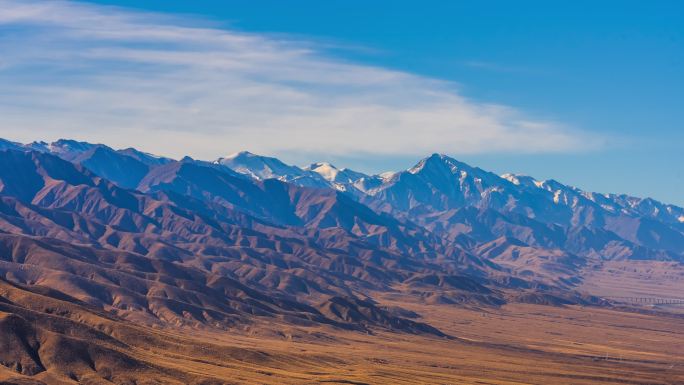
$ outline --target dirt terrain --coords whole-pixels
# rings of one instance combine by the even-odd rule
[[[675,314],[657,313],[647,309],[620,310],[590,306],[555,306],[513,303],[498,307],[470,307],[419,303],[403,296],[383,295],[382,306],[402,308],[404,313],[438,328],[449,337],[392,332],[384,330],[348,331],[326,325],[297,327],[260,316],[249,325],[225,331],[203,328],[148,328],[55,297],[53,292],[30,290],[3,282],[0,321],[3,351],[0,355],[0,378],[3,384],[314,384],[677,384],[684,382],[684,317]]]
[[[615,296],[665,298],[684,298],[684,265],[679,263],[652,261],[606,261],[597,266],[589,268],[583,273],[584,279],[579,288],[593,294],[603,296]]]

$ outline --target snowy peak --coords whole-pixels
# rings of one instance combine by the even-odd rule
[[[247,151],[242,151],[223,158],[219,158],[216,163],[227,167],[239,173],[251,176],[256,179],[269,179],[273,178],[286,180],[298,177],[303,175],[304,171],[297,167],[288,165],[284,163],[276,158],[257,155]]]
[[[53,142],[37,141],[27,144],[23,144],[0,140],[0,149],[4,147],[22,151],[34,151],[51,154],[70,162],[81,165],[97,175],[125,188],[135,188],[139,180],[151,169],[173,161],[172,159],[151,155],[132,148],[121,150],[115,150],[103,144],[96,144],[68,139],[60,139]]]
[[[482,181],[486,180],[489,182],[500,181],[501,177],[476,167],[474,167],[443,154],[434,153],[430,156],[421,160],[413,167],[406,171],[411,174],[445,178],[452,179],[454,175],[459,179],[470,177],[478,179]]]
[[[214,163],[228,168],[240,174],[246,175],[259,180],[268,179],[275,179],[305,187],[330,188],[356,195],[364,194],[366,190],[379,186],[382,182],[381,177],[371,176],[345,168],[340,169],[327,162],[317,162],[303,168],[292,165],[288,165],[276,158],[258,155],[246,151],[242,151],[224,158],[220,158]]]
[[[649,198],[639,198],[626,195],[604,194],[584,191],[576,187],[564,184],[553,179],[540,181],[528,176],[512,174],[503,174],[501,177],[533,194],[549,193],[554,204],[580,209],[588,207],[600,208],[610,215],[616,215],[621,214],[636,217],[643,216],[660,220],[669,223],[683,223],[681,219],[684,214],[684,209],[673,205],[668,205]],[[538,195],[538,199],[543,198]]]
[[[413,167],[407,170],[410,174],[415,174],[423,172],[436,172],[440,173],[444,172],[453,173],[458,170],[461,163],[443,154],[434,153],[434,154],[421,160]]]
[[[507,180],[517,186],[527,187],[532,188],[539,188],[542,182],[537,181],[536,179],[530,176],[518,174],[507,173],[502,175],[501,174],[501,178]]]
[[[101,144],[95,144],[66,139],[60,139],[47,145],[47,151],[61,157],[66,160],[73,161],[80,157],[83,154],[89,151],[99,148],[110,148]]]
[[[362,196],[367,194],[370,190],[378,187],[383,183],[384,179],[376,175],[372,176],[346,168],[339,169],[327,162],[316,162],[303,169],[316,174],[329,183],[329,186],[340,191],[344,191],[356,196]]]
[[[539,187],[548,191],[556,191],[561,190],[567,192],[573,192],[578,194],[582,194],[582,191],[572,186],[566,185],[557,181],[553,179],[547,179],[537,183]]]
[[[509,193],[501,190],[509,190],[515,192],[515,186],[507,181],[496,175],[461,162],[443,154],[436,153],[421,160],[413,167],[405,171],[399,172],[384,180],[379,187],[370,190],[369,194],[381,200],[389,202],[392,207],[411,212],[428,212],[442,211],[469,206],[477,206],[487,204],[491,204],[497,207],[504,205]]]
[[[436,212],[470,206],[482,209],[491,209],[514,212],[551,223],[566,225],[602,223],[605,217],[626,216],[635,218],[648,217],[663,222],[680,224],[679,216],[684,216],[684,209],[663,204],[653,200],[587,192],[551,179],[540,181],[527,175],[507,174],[500,176],[456,160],[443,154],[433,154],[418,162],[414,167],[396,174],[368,192],[376,198],[390,202],[391,206],[410,212]]]
[[[434,154],[421,160],[413,167],[404,172],[419,177],[425,184],[430,185],[444,191],[467,190],[473,194],[477,191],[483,192],[486,188],[494,186],[496,187],[508,184],[508,182],[496,175],[476,167],[474,167],[443,154]],[[390,182],[402,177],[402,173],[397,173],[391,178]]]
[[[341,171],[333,165],[329,163],[325,162],[316,162],[318,163],[313,163],[307,167],[304,168],[304,170],[312,171],[317,173],[327,180],[332,182],[337,180],[337,179]]]
[[[30,143],[23,145],[24,148],[29,151],[48,152],[50,152],[49,145],[50,144],[44,141],[35,141]]]
[[[502,178],[521,188],[532,189],[530,190],[539,189],[553,193],[562,194],[575,196],[584,194],[584,192],[572,186],[566,185],[552,179],[539,181],[531,176],[507,173],[500,176]]]
[[[345,183],[354,183],[364,178],[371,178],[368,175],[352,170],[345,168],[339,169],[327,162],[318,162],[310,165],[304,169],[318,174],[326,180],[330,182]]]
[[[57,155],[61,158],[68,161],[75,161],[84,154],[98,148],[110,148],[102,144],[96,144],[68,139],[60,139],[50,143],[43,141],[36,141],[26,144],[19,144],[24,151],[35,151]]]
[[[84,152],[96,147],[105,146],[101,144],[94,144],[86,142],[79,141],[67,139],[59,139],[49,145],[49,149],[53,152],[57,153],[62,152]]]
[[[308,187],[329,188],[333,186],[318,173],[302,169],[296,166],[288,165],[276,158],[258,155],[247,151],[242,151],[223,158],[220,158],[213,163],[226,167],[235,172],[252,177],[258,180],[271,179],[277,179],[286,182]]]
[[[514,211],[535,218],[555,223],[566,221],[600,221],[609,216],[645,217],[680,227],[684,224],[684,208],[662,203],[649,198],[638,198],[625,195],[591,193],[553,180],[538,180],[530,176],[517,174],[504,174],[500,176],[459,161],[444,154],[435,153],[421,160],[414,166],[404,171],[370,175],[345,168],[339,168],[328,162],[317,162],[303,168],[287,164],[276,158],[242,151],[212,162],[212,166],[260,180],[272,178],[305,187],[328,188],[346,192],[359,199],[372,196],[405,210],[445,210],[470,206]],[[40,141],[25,144],[0,139],[0,150],[36,151],[54,154],[66,160],[83,165],[96,173],[128,187],[134,184],[125,177],[137,168],[140,172],[170,163],[174,160],[143,152],[133,148],[114,150],[104,145],[68,139],[60,139],[51,143]],[[188,159],[183,161],[201,162]]]

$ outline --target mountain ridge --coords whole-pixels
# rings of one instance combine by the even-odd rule
[[[350,180],[355,181],[362,178],[372,178],[389,179],[393,176],[404,171],[415,170],[428,159],[437,158],[450,161],[472,170],[486,171],[459,161],[445,154],[435,153],[419,161],[413,166],[405,170],[389,172],[371,175],[344,168],[337,168],[326,162],[315,162],[303,167],[288,165],[277,158],[255,154],[249,151],[244,150],[231,155],[206,162],[220,164],[224,160],[225,165],[238,173],[247,174],[258,179],[280,178],[284,177],[291,182],[294,176],[300,176],[302,171],[313,171],[318,166],[332,167],[336,174],[342,171],[356,176]],[[662,212],[661,206],[666,213],[671,213],[677,222],[684,222],[684,208],[671,204],[667,204],[649,197],[641,198],[623,194],[589,192],[576,187],[563,184],[553,179],[545,180],[538,180],[529,175],[505,173],[501,175],[488,173],[517,184],[549,189],[555,186],[561,189],[579,192],[588,196],[595,196],[598,202],[601,198],[621,200],[623,206],[634,208],[642,204],[646,206],[652,203],[654,211]],[[35,150],[41,152],[49,152],[67,159],[72,160],[86,151],[96,147],[111,148],[103,144],[97,144],[69,139],[60,139],[51,143],[40,141],[24,144],[0,138],[0,150],[8,148],[22,150]],[[130,147],[125,149],[111,150],[130,157],[145,158],[144,163],[153,163],[166,164],[174,159],[143,152]],[[269,173],[262,170],[254,170],[239,161],[243,157],[257,159],[260,164],[268,163],[275,164],[279,170],[273,170]],[[525,183],[513,182],[517,179],[524,179]],[[282,171],[291,171],[294,175]]]
[[[330,339],[327,333],[372,336],[377,333],[403,339],[409,336],[430,341],[457,341],[471,347],[473,340],[460,340],[458,323],[423,316],[438,311],[460,309],[475,314],[479,322],[509,306],[600,307],[602,312],[617,304],[605,294],[639,295],[655,273],[670,286],[654,288],[659,293],[676,287],[684,261],[684,226],[679,220],[680,208],[652,200],[605,194],[592,194],[555,182],[514,175],[500,176],[438,153],[428,156],[407,170],[375,177],[319,162],[303,169],[246,152],[226,162],[162,158],[133,149],[115,150],[105,145],[64,140],[26,145],[0,140],[0,317],[1,343],[27,342],[19,348],[0,353],[0,376],[12,373],[50,383],[51,375],[76,381],[86,378],[120,379],[125,384],[131,370],[188,381],[182,373],[149,366],[146,354],[127,354],[127,344],[140,345],[138,338],[160,341],[163,333],[263,333],[281,338]],[[233,164],[242,157],[253,169]],[[72,355],[74,360],[60,363],[59,355]],[[416,306],[429,310],[420,314],[410,310]],[[158,341],[162,349],[178,349]]]
[[[572,252],[584,255],[625,255],[625,249],[649,248],[641,256],[660,254],[678,260],[684,253],[684,209],[648,198],[641,199],[625,195],[591,193],[551,180],[540,181],[528,176],[505,174],[501,176],[458,161],[446,155],[436,153],[421,160],[411,168],[384,176],[371,176],[346,169],[339,169],[327,163],[316,163],[304,168],[288,165],[276,158],[266,157],[245,151],[211,162],[191,160],[198,164],[221,167],[230,172],[263,181],[273,179],[299,186],[340,191],[372,209],[424,227],[439,236],[454,240],[463,235],[473,235],[459,223],[453,223],[451,211],[473,206],[480,211],[491,209],[497,212],[499,225],[489,222],[477,226],[497,230],[480,242],[488,242],[500,236],[510,236],[536,247],[565,248],[572,234],[591,234],[593,247],[567,245]],[[2,145],[8,148],[48,152],[81,165],[123,187],[145,189],[140,183],[156,169],[178,161],[143,153],[134,149],[114,150],[104,145],[62,139],[53,143],[37,142],[27,145],[3,140]],[[551,236],[554,226],[562,226],[566,234]]]

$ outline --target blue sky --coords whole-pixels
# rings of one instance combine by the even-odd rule
[[[514,172],[555,179],[593,191],[630,193],[684,205],[684,5],[677,1],[575,1],[571,2],[447,1],[182,1],[125,1],[57,2],[50,11],[15,9],[15,18],[0,19],[0,48],[17,60],[0,60],[0,79],[11,85],[0,93],[1,132],[11,139],[21,140],[69,136],[177,155],[184,151],[200,158],[213,158],[242,148],[274,155],[299,164],[322,160],[367,171],[406,168],[427,152],[446,152],[461,160],[498,172]],[[140,31],[153,26],[149,35],[100,33],[103,24],[115,29]],[[198,38],[178,43],[171,33],[198,33]],[[46,48],[39,54],[25,53],[26,45]],[[42,111],[26,119],[26,111]],[[27,2],[38,9],[43,2]],[[6,1],[17,8],[23,2]],[[186,113],[170,112],[174,106]]]

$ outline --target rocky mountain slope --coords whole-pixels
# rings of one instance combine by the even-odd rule
[[[405,282],[422,281],[421,276],[471,276],[482,284],[505,287],[540,287],[570,290],[582,280],[580,272],[584,266],[605,260],[655,260],[681,262],[684,254],[684,209],[652,200],[616,195],[589,193],[552,181],[537,181],[530,177],[494,174],[435,153],[407,170],[381,176],[371,176],[321,163],[301,168],[270,158],[244,152],[209,163],[188,158],[177,161],[131,149],[115,150],[103,145],[61,139],[53,143],[35,142],[27,145],[6,141],[0,142],[2,217],[0,229],[9,236],[26,236],[49,245],[68,242],[92,249],[112,251],[169,262],[175,267],[199,269],[205,274],[221,274],[264,291],[296,297],[306,292],[305,304],[313,305],[316,295],[351,294],[352,290],[391,290]]]
[[[64,140],[23,144],[2,140],[0,144],[0,325],[5,343],[20,347],[0,354],[0,362],[9,369],[30,376],[46,373],[107,378],[97,367],[108,366],[120,373],[133,368],[154,376],[165,372],[125,353],[126,339],[112,331],[129,322],[148,327],[228,330],[262,324],[328,328],[369,334],[379,330],[444,338],[453,338],[400,306],[382,306],[378,298],[411,298],[426,304],[473,307],[502,305],[510,301],[559,305],[576,303],[602,305],[607,302],[582,292],[584,278],[602,263],[684,263],[684,209],[672,205],[620,195],[588,193],[556,182],[515,175],[499,176],[442,155],[431,155],[407,170],[375,177],[320,162],[304,168],[245,152],[211,162],[160,157],[133,149],[115,150],[105,145]],[[55,355],[74,354],[74,364],[54,366]],[[82,323],[70,330],[74,316]],[[89,346],[89,337],[100,341]]]

